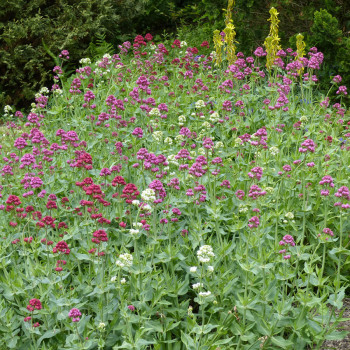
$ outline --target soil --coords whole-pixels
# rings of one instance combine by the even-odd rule
[[[323,345],[322,350],[350,350],[350,320],[348,320],[343,322],[339,325],[340,329],[341,330],[345,330],[349,332],[349,333],[345,339],[341,340],[326,340]],[[342,317],[345,318],[350,318],[350,298],[345,298],[343,302],[343,309],[346,309],[345,310]]]

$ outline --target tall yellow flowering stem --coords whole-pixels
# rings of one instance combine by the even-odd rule
[[[232,23],[228,23],[225,29],[224,28],[225,37],[226,49],[228,64],[231,65],[237,60],[236,53],[236,48],[235,43],[238,43],[235,39],[236,34],[234,25]]]
[[[304,37],[303,35],[299,33],[296,37],[297,54],[295,58],[295,60],[300,60],[300,58],[304,57],[305,53],[305,51],[306,45],[304,41],[303,42]]]
[[[295,60],[297,60],[301,62],[301,58],[305,55],[305,49],[306,45],[304,41],[303,42],[304,37],[303,35],[299,33],[296,37],[297,54],[295,58]],[[298,73],[300,77],[300,81],[302,96],[302,100],[304,97],[304,92],[302,80],[302,74],[304,70],[303,66],[302,68],[298,70]],[[309,78],[311,79],[311,74]]]
[[[215,65],[221,65],[222,61],[222,47],[224,44],[221,37],[220,32],[219,30],[216,30],[215,29],[213,38],[215,50],[216,50]]]
[[[223,43],[219,30],[215,30],[213,39],[216,52],[215,65],[220,65],[222,62],[222,56],[223,52],[222,47],[225,43],[226,45],[225,50],[228,62],[229,65],[233,64],[237,58],[235,52],[236,52],[236,48],[235,44],[238,42],[235,39],[236,35],[235,28],[232,22],[232,11],[235,4],[235,0],[228,0],[228,8],[223,10],[226,12],[225,21],[226,28],[224,29],[225,37]]]
[[[226,27],[227,27],[229,23],[232,23],[232,10],[235,4],[235,0],[229,0],[227,9],[224,9],[224,10],[226,13],[225,19],[225,23]]]
[[[268,70],[271,70],[272,66],[274,62],[277,57],[277,53],[281,48],[279,44],[280,40],[279,36],[278,35],[278,23],[280,22],[278,19],[278,14],[277,10],[273,7],[272,7],[269,12],[271,16],[271,17],[267,20],[271,22],[270,27],[270,31],[268,36],[265,40],[264,45],[265,46],[267,55],[266,54],[267,61],[266,66]]]

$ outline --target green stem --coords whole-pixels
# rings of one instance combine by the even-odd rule
[[[80,340],[81,348],[83,348],[83,340],[80,334],[79,333],[77,326],[76,322],[75,324],[74,322],[75,326],[75,329],[79,339]]]
[[[340,276],[341,258],[341,254],[339,251],[338,263],[337,276],[336,289],[337,293],[340,287]],[[342,212],[340,212],[340,227],[339,234],[340,238],[339,249],[341,252],[342,248],[342,239],[343,223]]]

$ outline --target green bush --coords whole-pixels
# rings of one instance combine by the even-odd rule
[[[115,24],[120,16],[113,9],[111,0],[63,0],[59,1],[37,0],[5,0],[0,3],[0,89],[3,93],[1,103],[14,104],[22,107],[31,100],[37,91],[51,80],[50,76],[54,63],[52,58],[43,46],[43,41],[53,53],[58,54],[60,50],[67,49],[75,59],[80,58],[85,52],[92,38],[98,33],[105,33],[110,34],[115,32]]]
[[[192,1],[175,0],[171,1],[161,0],[64,0],[2,0],[0,4],[0,108],[7,104],[16,105],[17,108],[27,107],[41,86],[51,86],[51,74],[55,61],[51,53],[57,55],[63,49],[67,49],[70,53],[70,67],[76,66],[79,59],[83,57],[93,58],[105,49],[109,50],[124,41],[130,40],[137,34],[150,32],[155,33],[161,33],[164,29],[173,30],[179,18],[175,13]]]
[[[326,63],[323,68],[321,73],[326,79],[339,73],[343,78],[342,84],[346,85],[350,83],[350,79],[349,75],[350,69],[350,55],[349,51],[350,47],[350,38],[345,37],[342,31],[339,27],[339,21],[334,17],[325,9],[321,9],[320,11],[316,11],[314,15],[314,22],[310,29],[312,34],[308,38],[308,42],[310,46],[316,46],[320,51],[324,53]],[[326,85],[326,82],[321,81],[321,85]]]

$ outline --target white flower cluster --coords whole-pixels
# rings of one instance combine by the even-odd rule
[[[206,153],[204,148],[199,148],[197,152],[199,155],[205,155]]]
[[[167,157],[167,161],[171,164],[178,166],[179,164],[179,163],[175,157],[177,156],[173,154],[171,155],[170,155]]]
[[[132,205],[137,206],[139,206],[140,202],[139,200],[133,200],[132,203]]]
[[[106,324],[102,322],[100,322],[98,326],[98,327],[100,330],[104,330],[106,326]]]
[[[288,219],[294,219],[294,214],[291,212],[289,212],[285,214],[285,217]]]
[[[211,130],[211,124],[209,122],[205,121],[202,125],[202,127],[209,130],[210,128]]]
[[[54,90],[53,89],[53,94],[56,96],[61,96],[63,94],[63,90],[59,88]]]
[[[272,156],[274,156],[278,154],[279,153],[279,149],[276,147],[274,146],[269,149],[269,150]]]
[[[128,253],[125,253],[120,255],[118,260],[116,261],[116,265],[120,267],[128,267],[132,266],[133,262],[133,257],[132,255]]]
[[[37,113],[36,103],[35,105],[35,103],[31,103],[31,113]],[[71,104],[70,108],[73,107]]]
[[[9,115],[12,116],[12,107],[9,105],[5,105],[4,110],[4,117],[8,117]]]
[[[150,112],[149,113],[150,116],[159,117],[160,117],[161,113],[160,115],[160,112],[158,108],[152,108]]]
[[[216,149],[220,148],[224,148],[224,146],[223,142],[219,141],[217,143],[216,141],[214,148]]]
[[[203,287],[203,283],[196,283],[192,285],[193,290],[194,289],[198,289],[202,287]]]
[[[150,212],[154,209],[148,204],[144,204],[140,207],[141,211],[148,212]]]
[[[200,248],[197,252],[197,256],[200,262],[205,263],[210,261],[211,259],[211,258],[215,257],[215,255],[213,251],[213,248],[209,245],[204,245],[200,247]]]
[[[91,62],[90,58],[83,58],[79,60],[79,63],[82,65],[90,65],[91,63]]]
[[[195,273],[197,270],[197,266],[192,266],[191,268],[190,266],[190,271],[191,273]]]
[[[96,72],[99,71],[100,76],[108,75],[109,72],[110,74],[110,69],[106,68],[108,69],[103,70],[99,68],[96,68]],[[102,79],[100,82],[100,85],[98,86],[102,86],[104,82]],[[99,63],[101,63],[100,61]]]
[[[164,143],[168,145],[172,145],[173,143],[173,139],[171,137],[167,137],[164,139]]]
[[[220,118],[219,114],[216,112],[215,112],[211,114],[209,118],[209,120],[213,123],[219,122],[218,121]]]
[[[248,212],[248,207],[244,205],[240,204],[239,207],[239,211],[240,213],[244,213]]]
[[[161,131],[154,131],[152,134],[153,139],[157,142],[159,143],[159,141],[160,143],[163,137],[163,132]]]
[[[153,189],[148,189],[150,188],[146,189],[141,193],[141,198],[145,203],[149,202],[153,203],[156,199],[155,192]]]
[[[5,105],[4,110],[5,113],[7,114],[11,112],[12,112],[12,107],[9,105]]]
[[[126,284],[126,280],[123,276],[123,278],[121,278],[120,282],[122,285]],[[111,279],[111,283],[112,281],[113,283],[117,281],[117,276],[113,276]]]
[[[184,135],[180,134],[176,136],[175,139],[178,143],[180,143],[184,141],[185,137]]]
[[[181,41],[180,44],[181,49],[182,48],[187,46],[187,42],[185,41]]]
[[[49,89],[46,87],[42,87],[39,92],[39,94],[44,95],[48,95],[49,93]]]
[[[211,292],[209,291],[205,292],[199,292],[199,296],[203,297],[207,297],[211,295]]]
[[[235,142],[235,145],[238,146],[242,144],[242,139],[241,139],[237,137],[234,142]]]
[[[138,235],[140,231],[137,229],[130,229],[129,232],[132,236],[137,236]]]
[[[178,118],[178,120],[179,126],[183,126],[186,121],[186,116],[182,115],[181,114]]]
[[[154,128],[158,128],[158,122],[155,120],[151,119],[149,122],[152,127]]]
[[[203,100],[199,100],[195,103],[195,107],[198,109],[204,108],[205,106],[205,102]]]

